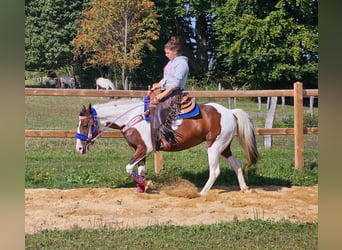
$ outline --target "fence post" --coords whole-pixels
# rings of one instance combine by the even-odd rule
[[[303,117],[303,85],[301,82],[297,82],[295,83],[294,84],[294,136],[295,160],[295,169],[303,169],[304,167],[304,138]]]
[[[269,105],[267,108],[268,109],[266,114],[265,123],[265,128],[273,128],[273,124],[274,122],[276,109],[277,101],[277,96],[272,96],[274,97],[268,97],[270,98]],[[270,135],[265,135],[264,138],[264,145],[265,149],[271,149],[272,145],[272,136]]]
[[[228,97],[228,109],[231,109],[231,97]]]
[[[310,97],[310,116],[313,117],[314,115],[314,109],[313,111],[314,103],[314,96],[310,96],[309,99]]]
[[[155,151],[154,154],[154,169],[156,174],[160,173],[160,172],[163,168],[163,155],[162,151]]]
[[[282,112],[285,112],[285,96],[283,96],[281,97],[282,103]]]

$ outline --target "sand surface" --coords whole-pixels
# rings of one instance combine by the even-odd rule
[[[103,228],[117,229],[131,227],[145,227],[151,225],[160,225],[165,224],[180,225],[211,224],[221,222],[228,222],[234,220],[254,219],[275,220],[288,219],[292,221],[313,222],[318,222],[318,186],[306,187],[294,187],[290,188],[275,186],[250,187],[250,191],[242,193],[237,187],[213,187],[206,196],[198,196],[198,190],[194,185],[185,180],[181,180],[173,185],[156,189],[152,189],[145,193],[137,193],[135,188],[89,188],[62,190],[52,189],[25,189],[25,232],[29,234],[38,232],[45,229],[70,230],[77,228],[86,228],[90,229]]]

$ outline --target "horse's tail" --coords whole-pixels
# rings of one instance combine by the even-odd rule
[[[235,117],[237,121],[237,134],[239,138],[240,143],[242,146],[247,156],[248,161],[244,170],[245,179],[246,177],[247,179],[248,170],[250,166],[257,163],[259,156],[256,140],[255,133],[255,131],[253,123],[247,112],[246,112],[241,109],[234,109],[232,110],[231,110]]]

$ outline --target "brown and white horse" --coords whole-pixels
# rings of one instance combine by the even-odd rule
[[[241,165],[240,161],[232,155],[231,148],[231,144],[236,132],[241,145],[246,153],[247,163],[245,167],[245,176],[251,165],[256,164],[258,159],[258,153],[255,135],[254,125],[247,112],[240,109],[236,109],[230,110],[217,103],[210,103],[206,104],[199,104],[200,112],[196,117],[177,120],[173,127],[176,132],[175,134],[177,143],[167,151],[172,152],[184,150],[195,146],[205,141],[205,145],[208,153],[209,171],[209,177],[205,185],[199,195],[206,195],[220,174],[219,161],[221,155],[233,168],[237,176],[240,188],[243,191],[248,190]],[[126,171],[138,184],[137,192],[144,192],[150,183],[145,177],[146,170],[145,163],[145,159],[148,154],[153,151],[152,145],[150,125],[144,116],[144,102],[139,99],[129,99],[126,104],[119,101],[114,101],[104,104],[84,106],[79,115],[79,121],[76,134],[76,150],[83,154],[88,152],[90,147],[106,128],[120,129],[124,137],[130,146],[135,150],[133,155],[126,166]],[[100,130],[100,122],[107,125],[103,130]],[[136,164],[138,167],[138,172],[133,171]]]

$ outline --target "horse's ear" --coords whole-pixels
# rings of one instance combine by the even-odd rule
[[[86,109],[85,105],[82,105],[82,110],[81,110],[79,115],[81,116],[85,115],[86,111]]]
[[[88,107],[89,112],[91,112],[92,108],[92,105],[90,103]]]

